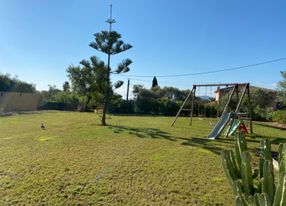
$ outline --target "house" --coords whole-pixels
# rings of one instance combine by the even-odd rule
[[[265,98],[270,99],[272,99],[270,105],[274,108],[277,102],[277,96],[276,98],[277,92],[277,91],[271,89],[254,86],[250,86],[250,96],[256,96],[258,93],[257,93],[260,89],[260,94],[261,94],[265,95]],[[215,92],[215,101],[218,102],[222,100],[224,96],[229,95],[233,88],[234,87],[227,87],[221,88],[219,86]],[[238,87],[239,92],[241,93],[244,87],[243,85]],[[266,95],[267,93],[269,95]]]
[[[215,92],[215,100],[216,102],[220,102],[221,99],[230,92],[233,88],[234,87],[227,87],[223,88],[217,87],[217,90]]]
[[[8,92],[4,92],[0,91],[0,112],[5,112],[24,111],[33,111],[37,110],[37,108],[38,98],[36,93],[28,93]]]

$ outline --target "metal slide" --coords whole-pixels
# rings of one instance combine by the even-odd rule
[[[224,112],[217,123],[216,124],[211,132],[208,136],[208,138],[213,139],[217,139],[220,135],[224,129],[231,118],[233,113],[234,112]]]

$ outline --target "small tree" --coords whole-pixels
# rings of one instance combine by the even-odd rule
[[[156,87],[157,85],[158,87],[158,82],[156,76],[154,76],[152,82],[152,88]]]
[[[286,71],[281,71],[281,75],[283,79],[279,82],[278,87],[279,85],[279,91],[280,89],[279,93],[279,97],[281,101],[286,102]]]
[[[87,111],[87,106],[91,99],[92,99],[92,95],[95,89],[96,85],[95,79],[95,75],[93,71],[98,65],[96,57],[94,60],[96,61],[92,61],[93,58],[91,58],[91,65],[90,62],[88,67],[86,63],[88,61],[84,60],[79,63],[83,66],[74,66],[72,65],[68,67],[67,72],[72,85],[72,89],[76,94],[82,98],[82,103],[83,101],[84,106],[83,110]]]
[[[65,81],[63,85],[63,91],[66,92],[70,92],[70,86],[68,81]]]

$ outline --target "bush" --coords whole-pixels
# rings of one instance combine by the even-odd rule
[[[180,107],[180,104],[178,102],[172,101],[168,101],[164,106],[164,110],[163,114],[168,116],[172,116],[176,115]]]
[[[271,117],[272,121],[278,122],[284,124],[286,124],[286,110],[277,110],[279,111],[275,111],[271,113]]]
[[[253,110],[253,120],[262,121],[268,120],[269,118],[267,114],[268,114],[266,109],[265,108],[261,108],[258,104]]]
[[[134,106],[134,101],[130,100],[129,101],[125,100],[121,100],[118,105],[113,105],[111,109],[111,112],[118,113],[134,113],[134,109],[135,105]]]
[[[73,94],[72,93],[62,92],[58,92],[53,96],[52,101],[44,102],[43,101],[39,107],[40,110],[65,110],[72,111],[77,110],[77,109],[79,102],[79,98]]]

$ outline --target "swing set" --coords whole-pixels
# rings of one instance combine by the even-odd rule
[[[186,111],[190,112],[190,127],[192,124],[195,106],[194,104],[196,99],[205,99],[208,101],[201,101],[205,102],[203,110],[203,117],[207,117],[206,116],[207,107],[209,106],[209,117],[213,117],[211,104],[213,100],[208,97],[212,97],[213,90],[212,89],[213,87],[217,87],[215,96],[215,100],[216,104],[223,104],[222,98],[223,99],[227,100],[220,115],[217,109],[216,117],[220,116],[219,120],[218,120],[214,126],[211,121],[210,123],[213,127],[211,133],[207,136],[212,139],[216,139],[220,136],[224,129],[228,126],[228,128],[225,133],[226,137],[233,134],[237,130],[241,130],[245,132],[249,132],[247,128],[243,121],[244,120],[248,121],[250,133],[253,133],[252,120],[252,110],[250,102],[250,90],[249,92],[250,84],[248,83],[226,83],[224,84],[194,84],[192,90],[191,90],[182,104],[173,121],[171,125],[172,127],[181,113]],[[201,106],[198,100],[197,113],[197,117],[202,117],[201,112]],[[200,88],[205,87],[205,96],[198,97],[196,94],[200,95]],[[247,97],[247,101],[246,108],[242,108],[243,105],[242,104],[245,97]],[[186,108],[190,100],[191,102],[191,108]],[[241,112],[242,109],[245,111]]]

